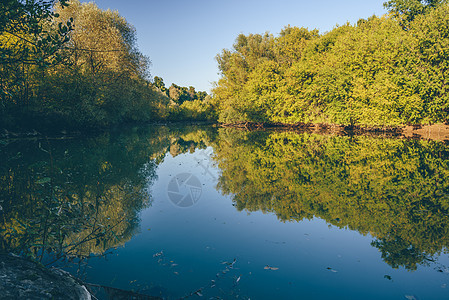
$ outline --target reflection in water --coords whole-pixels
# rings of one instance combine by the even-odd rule
[[[239,210],[274,212],[283,221],[310,219],[316,216],[339,228],[349,228],[365,235],[369,233],[377,239],[371,244],[380,250],[385,261],[394,268],[401,266],[413,270],[420,264],[434,261],[433,257],[447,249],[449,240],[449,148],[441,142],[362,137],[340,137],[311,134],[243,132],[223,129],[215,147],[216,155],[223,173],[218,187],[225,193],[235,194],[234,203]]]
[[[3,142],[0,153],[6,160],[0,167],[0,243],[2,251],[15,253],[42,261],[46,252],[58,259],[86,258],[93,254],[101,255],[108,249],[123,245],[135,234],[139,224],[138,213],[144,208],[151,204],[151,195],[145,192],[145,186],[155,180],[155,167],[160,163],[168,149],[181,153],[187,143],[183,139],[178,137],[182,130],[187,130],[192,138],[196,137],[190,129],[170,130],[164,126],[145,129],[135,129],[117,133],[107,133],[95,138],[21,141]],[[195,141],[190,141],[189,149],[195,149],[196,145]]]
[[[219,211],[224,209],[215,202],[207,202],[208,197],[219,197],[211,193],[205,183],[204,177],[219,183],[213,187],[231,198],[238,211],[274,213],[281,222],[322,219],[334,227],[354,230],[365,236],[375,237],[371,245],[379,250],[383,260],[391,267],[415,270],[421,265],[432,264],[437,271],[446,272],[448,268],[438,264],[438,256],[447,250],[449,237],[449,147],[441,142],[363,137],[348,137],[280,132],[249,132],[208,127],[169,127],[159,126],[106,133],[97,137],[78,139],[60,139],[21,141],[5,141],[0,144],[0,155],[5,160],[0,166],[0,243],[1,251],[19,254],[50,264],[55,260],[76,260],[105,254],[107,250],[127,244],[135,236],[144,220],[140,220],[142,211],[157,219],[150,206],[162,196],[151,189],[162,180],[166,186],[180,174],[190,174],[188,168],[180,165],[186,161],[199,170],[195,175],[201,179],[190,186],[202,192],[203,202],[183,210],[184,215],[172,212],[172,220],[166,211],[177,209],[174,204],[169,208],[160,203],[160,220],[168,220],[164,230],[153,231],[158,238],[150,239],[155,246],[141,260],[147,260],[160,251],[158,244],[185,250],[195,246],[191,240],[207,240],[207,250],[214,249],[210,244],[222,237],[230,239],[221,229],[227,222],[218,223]],[[189,222],[197,224],[202,236],[181,234]],[[252,221],[246,225],[235,225],[242,236],[251,231]],[[278,265],[263,265],[260,270],[281,273]],[[178,241],[171,242],[169,235],[171,227],[179,231]],[[264,239],[272,247],[286,244],[283,240]],[[230,281],[233,288],[237,286],[243,273],[237,273]],[[240,248],[254,249],[250,241],[241,241]],[[203,254],[204,262],[202,277],[211,264]],[[158,178],[158,169],[165,164],[164,178]],[[189,252],[179,254],[180,261],[194,254]],[[169,269],[177,265],[170,258],[167,263]],[[166,275],[179,277],[177,269]],[[154,233],[146,230],[141,240]],[[200,223],[206,217],[215,223]],[[219,165],[220,176],[214,170],[214,165]],[[185,290],[197,291],[189,287],[177,295],[185,295]],[[231,262],[235,256],[223,258]],[[265,253],[260,246],[255,250]],[[183,186],[178,179],[176,187]],[[140,241],[146,248],[148,242]],[[336,270],[329,266],[329,273]],[[185,195],[176,190],[174,194]]]

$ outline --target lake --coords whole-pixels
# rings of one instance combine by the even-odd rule
[[[129,127],[91,137],[56,138],[0,141],[0,232],[1,250],[37,260],[48,266],[58,266],[89,283],[99,299],[112,298],[112,294],[127,291],[169,299],[191,298],[224,299],[449,299],[449,146],[448,142],[380,137],[265,131],[251,132],[207,126],[178,126]]]

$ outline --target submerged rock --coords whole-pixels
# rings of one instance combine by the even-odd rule
[[[55,268],[48,269],[34,262],[26,260],[22,258],[10,255],[0,254],[0,299],[91,299],[91,295],[83,284],[66,272]]]

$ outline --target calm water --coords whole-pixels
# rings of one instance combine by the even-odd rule
[[[442,142],[360,137],[343,137],[305,133],[247,132],[207,127],[159,127],[129,129],[88,138],[8,141],[0,141],[0,238],[2,250],[28,256],[45,264],[61,266],[89,283],[170,299],[188,298],[239,299],[449,299],[449,180],[449,146]],[[97,289],[99,298],[105,298],[114,291]]]

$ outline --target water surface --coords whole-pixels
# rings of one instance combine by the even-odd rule
[[[447,253],[449,221],[449,147],[442,142],[365,137],[355,137],[277,132],[252,132],[191,126],[165,127],[130,128],[87,138],[2,141],[0,155],[5,158],[0,167],[1,245],[4,251],[16,253],[48,264],[62,267],[90,283],[171,299],[187,297],[229,299],[449,299],[449,262]],[[107,297],[107,292],[103,291],[97,297]]]

